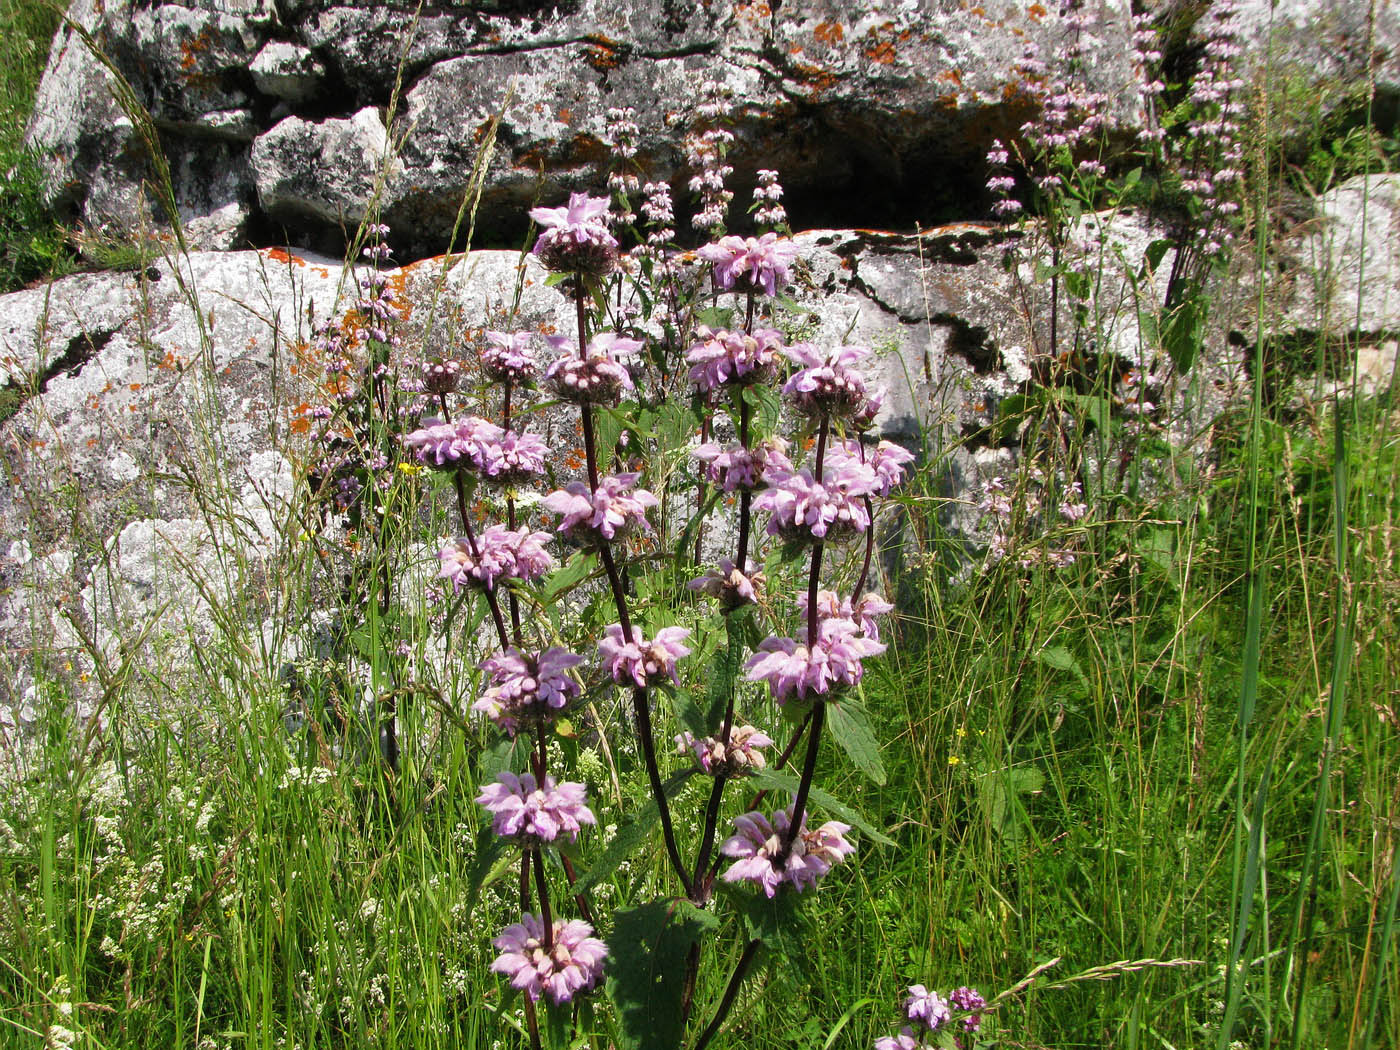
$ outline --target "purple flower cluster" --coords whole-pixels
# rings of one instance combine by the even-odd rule
[[[835,539],[865,531],[871,524],[863,498],[874,491],[875,472],[857,461],[848,461],[842,470],[826,470],[824,483],[815,481],[810,470],[772,472],[767,480],[771,486],[754,497],[753,508],[770,514],[766,532],[792,542]]]
[[[691,366],[689,377],[702,392],[709,392],[727,384],[750,384],[770,381],[775,375],[784,349],[781,333],[772,329],[761,328],[750,333],[711,329],[703,326],[697,330],[698,341],[686,353],[686,361]]]
[[[770,438],[749,448],[737,443],[721,445],[714,442],[703,443],[692,450],[691,456],[700,463],[706,480],[727,492],[746,490],[752,491],[791,474],[794,468],[786,455],[786,442],[779,438]]]
[[[826,353],[807,343],[798,343],[787,347],[784,352],[800,368],[785,383],[783,391],[795,408],[809,416],[859,420],[874,414],[870,409],[871,396],[864,378],[854,369],[872,354],[868,347],[856,346],[843,346]]]
[[[575,481],[545,497],[541,502],[544,508],[563,517],[557,529],[560,533],[593,548],[623,537],[635,529],[650,529],[645,517],[646,510],[659,504],[657,497],[644,489],[633,489],[639,476],[636,472],[601,477],[597,490],[590,491],[583,481]]]
[[[775,295],[778,287],[786,284],[789,271],[797,257],[797,248],[790,239],[780,239],[776,233],[768,232],[758,238],[729,236],[699,249],[698,256],[713,264],[716,283],[721,289]]]
[[[870,637],[859,624],[843,617],[829,617],[819,621],[816,643],[810,646],[791,638],[771,636],[762,642],[759,649],[745,664],[748,681],[766,681],[777,703],[782,704],[793,698],[802,701],[827,695],[836,689],[857,685],[863,676],[862,659],[884,652],[887,647]]]
[[[472,543],[461,537],[439,550],[440,566],[439,577],[452,580],[457,591],[470,584],[476,584],[488,589],[494,588],[498,580],[531,582],[539,579],[554,566],[553,558],[545,548],[551,536],[546,532],[531,532],[526,526],[513,531],[499,524],[488,527],[475,539],[476,555],[472,552]]]
[[[820,623],[830,619],[841,619],[858,623],[861,631],[873,641],[879,641],[878,617],[891,612],[895,606],[873,593],[867,593],[857,602],[853,603],[850,598],[845,598],[832,591],[822,590],[817,593],[817,608]],[[807,592],[799,594],[798,603],[799,619],[805,623],[809,607]]]
[[[779,226],[787,222],[787,214],[780,201],[783,194],[783,189],[778,180],[779,174],[776,170],[759,169],[756,174],[758,184],[753,191],[754,209],[754,222],[761,226]]]
[[[580,193],[572,193],[565,207],[530,209],[530,218],[546,229],[537,240],[532,252],[546,268],[557,272],[572,273],[601,277],[611,272],[617,265],[618,243],[607,229],[609,202],[606,198],[592,198]]]
[[[420,462],[439,469],[471,469],[486,480],[503,485],[518,484],[544,472],[550,449],[538,437],[527,432],[508,432],[481,417],[471,416],[452,423],[431,419],[424,421],[424,426],[406,435],[402,440]]]
[[[527,332],[509,333],[487,331],[483,334],[488,345],[481,351],[480,362],[484,377],[493,382],[506,382],[521,383],[528,382],[538,372],[538,367],[530,351],[531,334]]]
[[[981,1014],[988,1004],[985,999],[977,990],[965,986],[957,988],[946,998],[920,984],[908,987],[909,993],[904,1004],[905,1014],[911,1024],[905,1025],[897,1035],[881,1037],[875,1041],[874,1050],[928,1050],[949,1045],[947,1035],[935,1037],[939,1032],[947,1032],[956,1015],[961,1017],[961,1031],[968,1034],[977,1032],[981,1025]],[[952,1045],[962,1047],[962,1041],[953,1035]]]
[[[699,739],[688,732],[676,735],[677,754],[693,753],[705,772],[712,775],[730,774],[749,769],[760,770],[766,768],[766,760],[760,749],[773,746],[774,741],[756,728],[747,725],[732,727],[727,747],[720,738],[710,737]]]
[[[436,418],[424,419],[423,426],[404,436],[403,441],[421,463],[440,469],[455,469],[460,467],[481,470],[487,458],[487,449],[500,438],[503,430],[486,420],[473,415],[448,424]]]
[[[690,653],[691,649],[681,643],[691,634],[688,628],[670,627],[661,629],[652,640],[648,641],[636,626],[632,626],[631,641],[625,640],[621,625],[614,624],[607,627],[598,644],[599,653],[605,667],[614,681],[618,683],[630,682],[640,688],[670,680],[676,685],[680,684],[676,667],[677,661]]]
[[[852,829],[847,825],[833,820],[816,829],[806,828],[805,813],[803,824],[781,869],[775,866],[792,817],[790,808],[774,812],[771,821],[758,811],[748,813],[734,819],[735,834],[722,843],[721,853],[738,861],[726,870],[723,877],[727,882],[750,881],[759,884],[769,898],[774,897],[782,884],[790,884],[799,892],[812,888],[835,865],[855,851],[855,847],[843,836]]]
[[[623,360],[636,354],[643,346],[640,341],[619,336],[614,333],[599,333],[589,341],[586,355],[579,354],[575,343],[562,336],[551,336],[548,341],[560,354],[545,372],[545,378],[560,398],[579,404],[615,404],[623,390],[633,390],[634,385]]]
[[[608,950],[604,942],[592,936],[593,928],[581,920],[556,920],[548,939],[542,919],[526,912],[521,922],[507,927],[492,943],[502,953],[491,964],[491,971],[508,977],[512,987],[525,993],[532,1003],[545,994],[556,1005],[570,1001],[575,995],[592,989],[600,978]]]
[[[746,572],[739,572],[732,559],[722,558],[717,569],[708,570],[705,574],[687,584],[688,588],[719,599],[725,609],[731,609],[758,602],[765,583],[765,577],[752,560],[747,561]]]
[[[483,786],[475,800],[493,815],[493,830],[497,836],[520,839],[530,844],[553,841],[562,836],[574,842],[583,824],[596,825],[596,818],[587,805],[587,793],[585,784],[568,782],[557,784],[552,777],[546,776],[540,785],[530,773],[518,775],[504,771],[497,775],[496,783]]]
[[[479,667],[489,676],[490,684],[472,707],[473,711],[486,717],[505,733],[513,736],[523,727],[553,717],[581,692],[581,686],[569,672],[583,662],[583,658],[559,647],[551,647],[538,654],[526,655],[513,647],[483,661]]]

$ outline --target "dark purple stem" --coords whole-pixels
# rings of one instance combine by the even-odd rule
[[[746,944],[712,1020],[695,1045],[694,1050],[703,1050],[719,1031],[725,1019],[731,1011],[742,983],[761,944],[761,940],[753,939]]]
[[[468,545],[474,559],[480,564],[479,549],[471,526],[465,491],[465,484],[460,470],[453,470],[459,513]],[[510,641],[494,588],[487,586],[484,590],[488,605],[503,649],[510,649]],[[445,423],[451,422],[445,395],[438,395]]]
[[[541,910],[541,920],[545,933],[544,947],[547,951],[553,947],[554,939],[552,916],[548,894],[547,884],[545,876],[542,847],[537,846],[527,848],[527,853],[533,857],[533,864],[535,875],[535,883]]]
[[[676,841],[672,820],[660,773],[646,688],[635,688],[632,695],[634,720],[651,788],[656,801],[668,856],[687,896],[691,893],[690,881]],[[624,639],[633,640],[633,632],[622,578],[612,554],[610,543],[604,540],[598,550],[609,580]],[[596,493],[599,486],[596,441],[590,406],[585,403],[580,408],[585,447],[586,464],[591,492]],[[575,294],[579,332],[579,355],[584,358],[587,327],[583,283],[580,277]]]
[[[811,715],[811,723],[806,756],[789,826],[783,838],[781,849],[772,862],[776,869],[782,871],[803,823],[806,803],[814,776],[825,712],[824,699],[819,697],[815,702]],[[817,598],[823,545],[820,539],[814,543],[808,587],[808,643],[809,651],[817,645],[819,634]],[[822,481],[824,458],[829,430],[829,420],[824,414],[819,429],[814,478],[819,485]]]
[[[523,646],[523,639],[519,609],[519,601],[514,591],[508,591],[508,603],[513,634],[518,648]],[[502,425],[504,431],[509,433],[511,429],[511,418],[512,380],[507,377],[504,382]],[[513,494],[508,492],[506,496],[507,526],[513,532],[516,527],[515,503]]]

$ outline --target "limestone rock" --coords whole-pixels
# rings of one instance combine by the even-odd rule
[[[273,218],[287,219],[312,218],[326,223],[355,225],[363,218],[380,179],[392,185],[399,167],[391,157],[392,147],[377,108],[366,107],[349,118],[314,122],[290,115],[253,143],[252,173],[262,208]]]
[[[1400,333],[1400,262],[1393,247],[1400,241],[1400,176],[1386,174],[1354,178],[1322,195],[1316,202],[1316,218],[1298,228],[1283,249],[1295,264],[1286,283],[1285,329],[1321,332],[1335,339],[1354,334]]]
[[[258,53],[248,69],[259,92],[290,102],[303,102],[322,88],[326,72],[325,67],[308,48],[283,41],[270,41]]]

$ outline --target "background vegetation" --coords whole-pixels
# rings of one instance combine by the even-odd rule
[[[819,781],[888,830],[895,847],[862,842],[859,862],[831,877],[802,913],[800,941],[749,990],[721,1046],[864,1047],[893,1028],[906,984],[975,985],[992,994],[1055,956],[1062,961],[987,1023],[987,1044],[1008,1047],[1387,1047],[1400,1045],[1400,956],[1395,947],[1400,771],[1400,449],[1392,375],[1384,392],[1323,399],[1305,387],[1265,405],[1261,359],[1255,401],[1216,421],[1211,462],[1174,462],[1178,483],[1154,496],[1101,490],[1081,536],[1086,554],[1068,569],[967,566],[962,541],[943,534],[942,466],[952,450],[927,443],[920,483],[905,493],[904,618],[891,651],[865,682],[890,776],[877,787],[834,760]],[[289,734],[278,670],[233,647],[207,652],[199,714],[168,725],[137,716],[125,693],[140,677],[110,682],[102,732],[77,724],[57,682],[35,699],[43,762],[0,803],[0,1045],[136,1047],[494,1047],[519,1043],[489,964],[489,939],[512,913],[510,879],[481,885],[474,786],[493,761],[473,731],[443,731],[430,709],[407,707],[404,737],[432,741],[426,761],[393,780],[371,762],[334,761],[315,724]],[[0,286],[12,288],[66,267],[65,230],[38,205],[37,176],[20,131],[55,18],[43,5],[0,0],[0,167]],[[1300,167],[1310,186],[1323,189],[1338,168],[1375,171],[1368,123],[1319,134]],[[661,867],[644,854],[598,889],[606,901],[640,896]],[[1054,988],[1056,980],[1106,963],[1174,961]],[[1302,353],[1318,361],[1338,348],[1319,344]],[[1143,449],[1162,468],[1169,451]]]

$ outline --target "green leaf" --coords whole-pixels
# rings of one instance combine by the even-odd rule
[[[549,576],[545,582],[541,598],[543,604],[550,605],[556,602],[560,596],[580,583],[590,573],[592,566],[592,557],[588,552],[580,551],[574,554],[567,563]]]
[[[1160,332],[1163,347],[1180,373],[1184,375],[1189,372],[1203,344],[1207,307],[1206,298],[1193,283],[1184,298],[1167,316]]]
[[[677,716],[688,731],[698,738],[709,735],[704,714],[697,703],[693,692],[688,689],[675,688],[668,683],[663,683],[653,688],[667,696],[671,702]]]
[[[1061,647],[1043,647],[1035,653],[1034,659],[1038,662],[1054,669],[1072,673],[1087,690],[1089,686],[1088,679],[1077,661],[1069,651]]]
[[[662,900],[615,912],[613,930],[608,939],[607,989],[617,1008],[623,1046],[631,1050],[674,1050],[680,1046],[685,1031],[681,1008],[688,952],[704,933],[718,926],[716,916],[684,900]]]
[[[717,651],[711,662],[710,671],[707,708],[702,730],[697,736],[710,735],[720,726],[741,667],[744,648],[743,620],[747,610],[738,610],[726,616],[726,642]]]
[[[707,326],[713,329],[726,329],[730,327],[736,317],[736,311],[732,308],[709,307],[695,311],[695,320],[698,325]]]
[[[616,871],[620,864],[648,839],[653,828],[659,821],[659,811],[654,798],[640,808],[631,818],[623,822],[599,860],[578,880],[573,889],[575,894],[583,894]],[[672,775],[663,785],[663,791],[668,799],[674,797],[683,784],[698,771],[692,767]]]
[[[995,768],[978,776],[978,800],[990,825],[995,832],[1011,841],[1018,841],[1029,831],[1031,824],[1029,814],[1019,796],[1038,793],[1044,786],[1045,776],[1039,769],[1028,766]]]
[[[827,701],[826,715],[832,735],[858,769],[877,785],[885,785],[887,778],[881,759],[878,741],[870,726],[867,713],[862,706],[849,699],[844,699],[838,702]]]
[[[894,846],[895,842],[881,831],[857,810],[841,802],[814,784],[810,789],[809,796],[813,802],[839,819],[860,831],[866,837],[879,845]],[[795,796],[798,786],[798,777],[790,772],[765,769],[751,772],[749,777],[758,787]]]
[[[481,892],[502,877],[515,865],[517,853],[514,849],[509,849],[507,840],[496,834],[489,823],[482,826],[476,834],[471,862],[467,870],[467,914],[471,913],[480,897]]]
[[[780,892],[773,899],[761,894],[746,894],[740,909],[748,938],[758,940],[781,958],[796,960],[804,958],[809,950],[804,946],[802,936],[804,921],[799,909],[800,895],[790,892]]]
[[[1107,432],[1111,422],[1112,402],[1108,397],[1069,393],[1058,391],[1058,400],[1067,407],[1082,421],[1091,423],[1102,432]]]
[[[1010,438],[1030,414],[1041,407],[1042,398],[1037,394],[1014,394],[1001,399],[997,406],[997,417],[993,425],[994,440],[1000,443]]]

